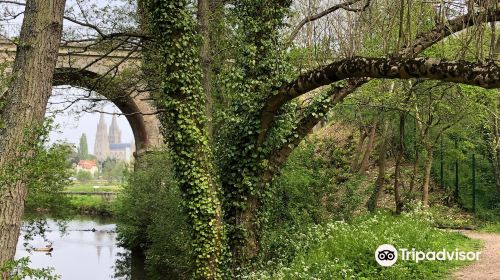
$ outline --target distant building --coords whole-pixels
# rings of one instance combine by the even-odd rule
[[[97,164],[96,160],[80,160],[77,165],[76,168],[77,173],[81,171],[85,171],[91,173],[93,176],[98,170]]]
[[[95,140],[94,153],[98,161],[103,161],[107,159],[115,159],[125,161],[130,161],[135,150],[135,143],[121,143],[121,136],[122,134],[117,122],[115,114],[113,116],[111,125],[109,128],[109,134],[108,129],[103,113],[101,113],[99,122],[98,122]]]

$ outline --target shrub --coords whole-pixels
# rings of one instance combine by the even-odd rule
[[[458,249],[466,251],[475,251],[479,246],[479,242],[471,240],[460,234],[442,231],[432,227],[428,221],[418,214],[410,213],[400,217],[393,216],[386,214],[381,214],[359,217],[348,223],[341,221],[331,222],[321,226],[312,226],[308,230],[296,233],[290,232],[285,240],[295,248],[295,255],[289,263],[279,258],[265,264],[261,269],[246,273],[240,277],[244,279],[439,279],[453,267],[466,264],[462,261],[426,261],[417,263],[409,261],[399,261],[391,267],[382,267],[377,264],[374,258],[374,252],[379,245],[386,244],[391,244],[398,248],[413,248],[424,251],[438,251],[444,249],[451,251]],[[290,252],[279,252],[286,255]]]
[[[76,175],[77,180],[84,183],[88,182],[93,179],[93,177],[91,173],[87,171],[79,171]]]
[[[61,278],[59,275],[54,275],[54,271],[52,268],[34,269],[29,267],[30,262],[29,258],[23,258],[13,261],[9,261],[2,267],[0,267],[0,276],[7,274],[9,275],[8,279],[14,280],[31,279],[56,280]]]
[[[166,152],[155,152],[144,156],[137,161],[135,173],[130,174],[121,194],[117,199],[115,212],[118,222],[119,243],[126,248],[133,250],[140,250],[145,253],[147,270],[149,271],[148,279],[188,279],[192,268],[191,260],[190,233],[185,214],[181,206],[181,194],[172,172],[170,159]]]

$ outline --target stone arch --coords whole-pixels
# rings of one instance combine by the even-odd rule
[[[154,113],[154,106],[150,103],[149,92],[135,92],[124,94],[127,90],[111,78],[99,74],[91,71],[72,68],[61,67],[56,69],[54,76],[53,86],[60,86],[65,85],[88,89],[97,92],[118,107],[119,110],[124,114],[128,121],[133,132],[136,148],[135,157],[140,156],[149,150],[152,150],[161,146],[162,142],[160,134],[159,122]]]

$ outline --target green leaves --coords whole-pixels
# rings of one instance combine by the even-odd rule
[[[153,50],[161,60],[149,62],[159,67],[156,72],[161,74],[161,93],[158,105],[166,111],[161,120],[167,131],[164,135],[171,149],[173,165],[179,186],[183,194],[183,203],[192,231],[192,243],[195,267],[194,278],[205,279],[220,279],[222,255],[224,250],[224,238],[218,190],[214,176],[211,152],[206,129],[206,114],[204,104],[204,91],[201,85],[202,74],[199,62],[199,40],[196,28],[196,23],[191,13],[189,1],[161,0],[150,8],[154,20],[152,26],[158,41]]]

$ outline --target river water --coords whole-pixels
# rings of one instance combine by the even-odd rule
[[[62,280],[86,280],[93,279],[97,280],[116,279],[126,279],[126,278],[115,276],[118,270],[116,267],[120,267],[120,263],[127,252],[122,248],[117,245],[115,229],[116,227],[112,220],[93,217],[75,217],[65,223],[65,230],[61,230],[60,226],[53,220],[47,219],[48,228],[46,234],[46,240],[38,236],[27,243],[34,248],[41,248],[46,246],[50,241],[54,250],[49,254],[42,252],[30,251],[22,244],[25,242],[23,236],[20,237],[17,248],[16,258],[29,257],[31,261],[30,267],[35,268],[45,268],[50,267],[54,268],[56,274],[60,275]]]

